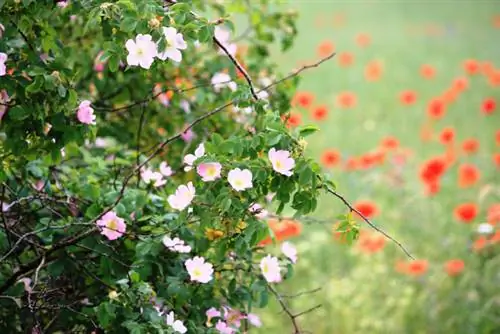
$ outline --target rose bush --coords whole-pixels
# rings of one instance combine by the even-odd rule
[[[291,97],[299,78],[295,74],[286,77],[276,72],[276,65],[268,57],[272,43],[278,41],[283,52],[291,46],[295,32],[295,13],[277,11],[270,1],[232,1],[227,3],[200,1],[120,0],[44,1],[22,0],[0,2],[1,161],[0,296],[0,329],[2,333],[28,332],[193,333],[245,331],[261,322],[251,311],[267,304],[271,284],[290,277],[298,254],[290,243],[283,247],[284,254],[270,254],[257,244],[271,235],[263,214],[266,206],[279,216],[286,207],[294,210],[297,217],[314,211],[319,193],[335,186],[320,173],[319,165],[303,156],[304,137],[316,131],[316,127],[287,128]],[[237,15],[249,15],[249,34],[234,36],[232,19]],[[347,214],[343,226],[353,224]],[[347,228],[353,238],[356,228]]]

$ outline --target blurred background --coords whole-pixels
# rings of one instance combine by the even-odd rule
[[[360,238],[351,245],[335,229],[336,215],[348,213],[337,199],[326,196],[322,199],[312,222],[293,223],[283,238],[298,246],[299,258],[293,279],[276,286],[281,293],[290,295],[306,292],[301,296],[287,300],[292,311],[298,313],[320,304],[321,308],[297,318],[302,329],[314,333],[500,333],[500,1],[370,1],[288,0],[284,5],[299,12],[298,29],[299,35],[292,51],[282,55],[278,50],[272,55],[281,63],[283,72],[317,60],[336,50],[337,56],[319,68],[305,72],[295,99],[290,125],[317,124],[321,130],[308,139],[307,153],[319,161],[336,182],[339,191],[382,228],[408,248],[416,260],[411,260],[393,243],[360,222]],[[272,306],[260,315],[264,324],[261,333],[291,333],[291,321],[272,300]]]

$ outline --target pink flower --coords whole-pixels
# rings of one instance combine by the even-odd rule
[[[105,67],[106,61],[102,61],[101,59],[104,53],[103,51],[100,51],[94,60],[94,71],[99,72],[103,72]]]
[[[0,52],[0,76],[2,76],[6,75],[6,67],[5,62],[6,62],[8,57],[6,53]]]
[[[277,258],[270,255],[268,255],[262,259],[260,263],[261,272],[266,280],[266,281],[271,283],[274,282],[279,282],[281,281],[281,277],[280,273],[281,269]]]
[[[142,168],[141,171],[141,177],[144,182],[148,184],[153,183],[153,187],[158,187],[163,186],[167,182],[163,177],[162,173],[158,172],[155,172],[148,168]]]
[[[256,218],[261,219],[265,219],[268,215],[268,211],[264,209],[263,208],[260,204],[256,203],[255,203],[249,209],[251,213],[253,213]]]
[[[204,257],[196,257],[189,259],[185,261],[185,267],[189,274],[192,281],[196,281],[202,283],[207,283],[212,280],[213,276],[212,275],[214,271],[213,269],[213,265],[205,261]]]
[[[31,293],[32,292],[32,288],[31,285],[32,281],[29,277],[25,277],[21,279],[17,282],[21,282],[23,283],[25,292]]]
[[[219,311],[213,307],[206,311],[207,321],[207,326],[210,327],[211,325],[211,319],[215,317],[221,317],[221,315],[220,311]]]
[[[220,92],[220,90],[226,87],[230,88],[232,92],[237,90],[237,86],[236,82],[232,81],[231,77],[226,73],[222,72],[220,72],[215,74],[214,75],[211,80],[211,83],[213,87],[216,92]]]
[[[263,326],[259,316],[255,314],[249,313],[247,316],[247,318],[249,322],[252,326],[259,327]]]
[[[253,187],[252,180],[252,174],[250,170],[246,169],[242,170],[238,168],[236,168],[228,172],[228,181],[235,191],[242,191],[246,189],[249,189]]]
[[[184,141],[188,143],[192,141],[196,136],[196,135],[192,130],[191,128],[186,130],[181,134],[181,137]]]
[[[202,163],[198,165],[197,170],[198,174],[202,177],[202,181],[206,182],[213,181],[221,177],[221,169],[222,167],[220,163],[216,162],[213,162],[209,163]]]
[[[159,167],[160,171],[160,172],[163,176],[168,177],[172,175],[173,173],[172,168],[166,163],[168,162],[161,162]]]
[[[1,90],[0,93],[0,122],[8,108],[7,104],[10,102],[10,98],[6,90]],[[1,63],[0,66],[1,67]],[[0,69],[1,72],[1,68]]]
[[[158,53],[158,58],[162,60],[169,58],[176,62],[180,62],[182,59],[182,54],[180,50],[185,50],[187,47],[187,45],[183,38],[183,36],[180,32],[179,34],[176,29],[172,27],[163,27],[163,32],[166,43],[166,49],[162,52]]]
[[[292,263],[296,263],[297,259],[297,251],[295,247],[289,242],[284,242],[281,247],[281,249],[284,255],[288,258],[289,258]]]
[[[186,172],[191,170],[195,161],[199,158],[203,157],[205,153],[204,143],[201,143],[197,148],[194,155],[192,154],[188,154],[184,157],[183,161],[186,166],[185,165],[184,169]]]
[[[224,319],[228,325],[238,328],[241,326],[241,320],[245,318],[245,316],[238,310],[233,309],[229,307],[224,307]]]
[[[90,106],[91,102],[87,100],[83,100],[80,104],[78,108],[77,115],[78,120],[82,123],[87,124],[92,124],[92,125],[96,124],[95,119],[97,118],[95,117],[93,108]]]
[[[231,334],[235,333],[235,329],[234,329],[230,327],[224,322],[220,320],[219,320],[216,325],[215,328],[220,332],[218,333],[227,334]]]
[[[163,237],[162,241],[163,243],[170,251],[182,253],[188,253],[192,250],[190,246],[185,244],[185,241],[182,240],[176,237],[172,239],[167,235]]]
[[[219,26],[216,26],[214,31],[214,35],[221,44],[225,47],[229,54],[233,55],[234,57],[237,51],[237,46],[235,43],[231,43],[230,31]],[[225,52],[221,49],[220,49],[218,54],[225,55]]]
[[[101,234],[105,236],[110,240],[114,240],[120,237],[125,233],[126,229],[126,225],[124,219],[118,217],[114,211],[109,211],[100,218],[96,223],[101,230]]]
[[[295,167],[295,163],[294,159],[290,157],[290,152],[285,150],[280,150],[276,151],[274,147],[268,152],[268,157],[272,164],[274,170],[279,173],[290,177],[293,173],[291,170]]]
[[[134,40],[130,39],[126,42],[125,46],[128,52],[127,62],[129,66],[139,66],[145,69],[149,69],[154,61],[154,60],[157,55],[157,46],[152,40],[152,36],[148,34],[144,35],[139,33]]]
[[[195,189],[191,181],[186,185],[180,185],[176,190],[175,194],[168,196],[167,200],[170,206],[174,209],[181,211],[188,207],[191,203],[195,196]]]

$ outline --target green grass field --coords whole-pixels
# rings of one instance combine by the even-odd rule
[[[299,35],[292,51],[282,55],[276,52],[274,57],[280,61],[284,72],[300,63],[318,59],[317,49],[320,42],[331,41],[337,52],[351,52],[354,57],[353,65],[341,67],[338,57],[304,74],[299,90],[314,93],[314,105],[327,105],[329,112],[325,121],[312,120],[309,110],[297,108],[304,124],[318,124],[322,131],[308,138],[308,154],[319,160],[324,149],[337,149],[344,160],[377,149],[382,138],[389,135],[397,138],[403,148],[411,150],[407,163],[397,168],[388,157],[383,165],[360,171],[347,171],[339,167],[325,169],[338,184],[338,190],[352,201],[367,199],[376,203],[381,213],[373,221],[405,245],[417,259],[428,260],[428,270],[418,277],[401,274],[395,270],[396,261],[408,261],[402,251],[389,241],[379,253],[367,254],[359,251],[358,245],[348,246],[333,240],[332,227],[336,216],[347,211],[334,197],[323,196],[315,216],[325,220],[324,224],[304,224],[302,236],[291,240],[299,249],[299,259],[293,279],[276,286],[283,294],[292,294],[321,287],[320,291],[289,300],[290,308],[298,313],[318,304],[322,307],[298,318],[301,328],[313,333],[498,333],[500,329],[500,262],[498,244],[486,253],[471,251],[478,224],[486,221],[488,206],[500,202],[500,169],[492,162],[492,155],[500,150],[495,141],[495,132],[500,129],[500,106],[488,117],[481,112],[483,99],[494,98],[500,105],[500,86],[492,86],[484,74],[469,75],[464,71],[463,62],[467,59],[492,62],[498,73],[500,65],[500,27],[494,27],[494,17],[500,14],[500,1],[291,1],[286,4],[300,13],[298,24]],[[419,176],[419,168],[424,161],[446,151],[437,138],[445,126],[453,126],[456,132],[457,159],[441,179],[440,190],[435,196],[427,196]],[[468,78],[468,86],[447,109],[446,115],[432,124],[434,139],[422,142],[420,132],[427,119],[427,104],[433,98],[441,95],[459,77]],[[273,300],[272,308],[261,314],[264,325],[260,333],[291,333],[291,322]],[[457,170],[461,163],[473,163],[481,172],[480,181],[467,189],[457,186]],[[460,223],[453,216],[454,207],[463,202],[475,202],[481,211],[471,224]],[[335,97],[346,90],[357,95],[357,105],[349,109],[338,108]],[[466,263],[463,272],[454,278],[448,276],[443,266],[449,259],[461,259]],[[382,63],[382,74],[378,80],[370,82],[365,79],[365,67],[371,60]],[[481,143],[478,152],[472,155],[460,154],[461,141],[472,136]],[[398,95],[405,90],[415,90],[418,100],[412,105],[402,105]],[[427,63],[437,69],[434,79],[425,79],[420,74],[420,66]],[[356,43],[356,36],[361,33],[368,34],[372,42],[363,48]]]

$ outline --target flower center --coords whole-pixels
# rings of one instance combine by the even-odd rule
[[[199,268],[195,268],[193,271],[193,276],[198,277],[200,277],[202,274]]]
[[[236,181],[235,179],[235,185],[239,187],[242,187],[243,185],[243,181],[241,179],[237,179]]]
[[[262,271],[265,273],[267,273],[269,270],[269,268],[267,264],[264,264]]]
[[[118,225],[116,220],[114,219],[113,219],[109,221],[107,225],[107,228],[113,231],[117,231],[118,227],[117,225]]]
[[[282,164],[280,160],[276,160],[275,164],[277,169],[281,169],[282,168]]]

